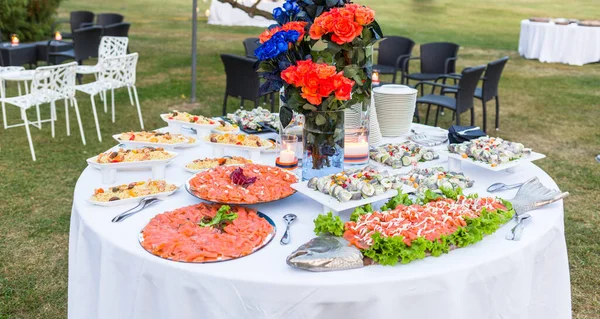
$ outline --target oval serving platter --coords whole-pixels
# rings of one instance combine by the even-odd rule
[[[256,252],[268,245],[273,239],[276,235],[277,231],[276,225],[272,219],[267,215],[257,210],[257,215],[265,220],[271,225],[273,229],[271,232],[260,245],[254,248],[252,252],[246,255],[233,258],[228,258],[224,259],[220,258],[216,260],[205,261],[201,262],[196,262],[178,261],[158,256],[145,249],[142,244],[144,240],[143,233],[143,227],[138,236],[138,240],[142,249],[146,251],[150,254],[158,258],[159,258],[176,262],[184,263],[197,264],[214,263],[234,260],[242,258],[251,255]]]

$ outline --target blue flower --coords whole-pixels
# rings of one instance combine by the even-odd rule
[[[255,54],[259,60],[263,61],[269,59],[275,58],[281,54],[287,51],[289,47],[289,43],[294,43],[298,40],[299,36],[299,32],[292,30],[287,31],[280,31],[276,33],[267,41],[260,46],[255,50]]]
[[[288,13],[292,11],[293,5],[291,2],[285,2],[283,5],[283,9],[285,9],[286,13]]]
[[[273,10],[273,17],[277,20],[279,20],[281,16],[282,17],[284,13],[282,8],[278,7]]]

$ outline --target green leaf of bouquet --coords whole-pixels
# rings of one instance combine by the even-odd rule
[[[309,103],[307,103],[302,106],[302,108],[305,110],[312,111],[316,111],[317,109],[317,107]]]
[[[326,123],[326,119],[324,115],[320,114],[319,113],[316,117],[315,121],[316,125],[318,125],[320,126],[325,124]]]

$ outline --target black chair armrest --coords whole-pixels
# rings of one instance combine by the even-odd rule
[[[438,87],[447,88],[449,89],[454,88],[453,86],[439,83],[430,81],[420,81],[413,87],[417,90],[419,85],[423,86],[424,84],[431,85],[434,87]]]
[[[403,65],[402,68],[403,72],[407,72],[408,70],[408,68],[410,60],[416,60],[421,58],[419,57],[409,57],[409,58],[405,60]]]
[[[445,60],[444,73],[448,74],[449,73],[448,70],[450,62],[455,61],[459,58],[457,57],[450,57],[452,58],[448,58]]]
[[[459,74],[446,74],[438,77],[434,82],[436,82],[436,83],[440,80],[444,80],[449,78],[452,79],[459,80],[463,77]]]
[[[410,59],[411,55],[412,54],[407,54],[405,55],[400,55],[396,60],[395,66],[396,70],[396,71],[400,68],[402,70],[404,70],[404,65],[400,65],[401,60],[406,58],[407,60]]]
[[[94,26],[96,25],[92,22],[85,22],[80,24],[78,29],[90,27]]]

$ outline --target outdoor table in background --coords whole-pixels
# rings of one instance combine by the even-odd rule
[[[519,54],[528,59],[537,59],[542,62],[557,63],[561,63],[580,66],[586,64],[600,61],[600,27],[581,26],[574,23],[567,25],[559,25],[552,22],[534,22],[527,20],[522,20],[519,43]]]
[[[520,241],[507,241],[504,235],[516,224],[512,221],[479,243],[452,251],[439,257],[431,257],[394,267],[376,265],[353,270],[316,273],[296,269],[286,265],[286,256],[313,237],[313,220],[322,210],[321,205],[300,194],[272,203],[251,206],[271,217],[277,225],[277,235],[269,245],[251,255],[231,261],[203,264],[175,262],[156,257],[143,249],[138,241],[140,231],[157,214],[201,202],[181,189],[175,194],[120,223],[112,223],[111,218],[134,205],[117,206],[113,209],[91,205],[86,201],[101,184],[101,171],[87,166],[76,184],[70,227],[68,307],[69,318],[157,319],[162,318],[288,318],[379,318],[426,318],[471,319],[494,318],[563,319],[571,317],[570,281],[564,230],[562,201],[533,211]],[[494,182],[516,183],[537,176],[546,187],[558,189],[556,183],[541,169],[530,163],[519,166],[514,173],[489,171],[463,162],[462,168],[466,175],[475,180],[475,186],[464,191],[482,196],[501,196],[510,200],[515,194],[515,190],[492,195],[484,190]],[[166,168],[166,181],[173,183],[183,183],[193,175],[184,170],[183,166],[195,159],[213,155],[211,146],[203,144],[196,147],[176,150],[180,155]],[[120,171],[115,184],[146,180],[151,176],[151,171]],[[285,228],[283,217],[287,213],[295,213],[298,217],[291,229],[291,243],[285,247],[278,243]],[[273,165],[276,154],[263,154],[260,163]],[[384,142],[400,142],[402,138],[384,138]],[[447,156],[441,153],[441,165],[447,166]],[[231,151],[228,155],[246,155]],[[342,212],[342,219],[348,220],[348,215]],[[440,153],[445,146],[439,146]]]
[[[2,56],[3,66],[22,66],[27,64],[36,65],[38,61],[46,62],[48,50],[52,52],[60,52],[69,50],[73,48],[73,44],[69,42],[65,42],[53,41],[49,44],[47,40],[43,41],[28,43],[21,43],[15,46],[14,46],[9,42],[0,43],[0,53]],[[54,58],[51,62],[55,64],[59,64],[66,59],[61,57],[60,59]]]

